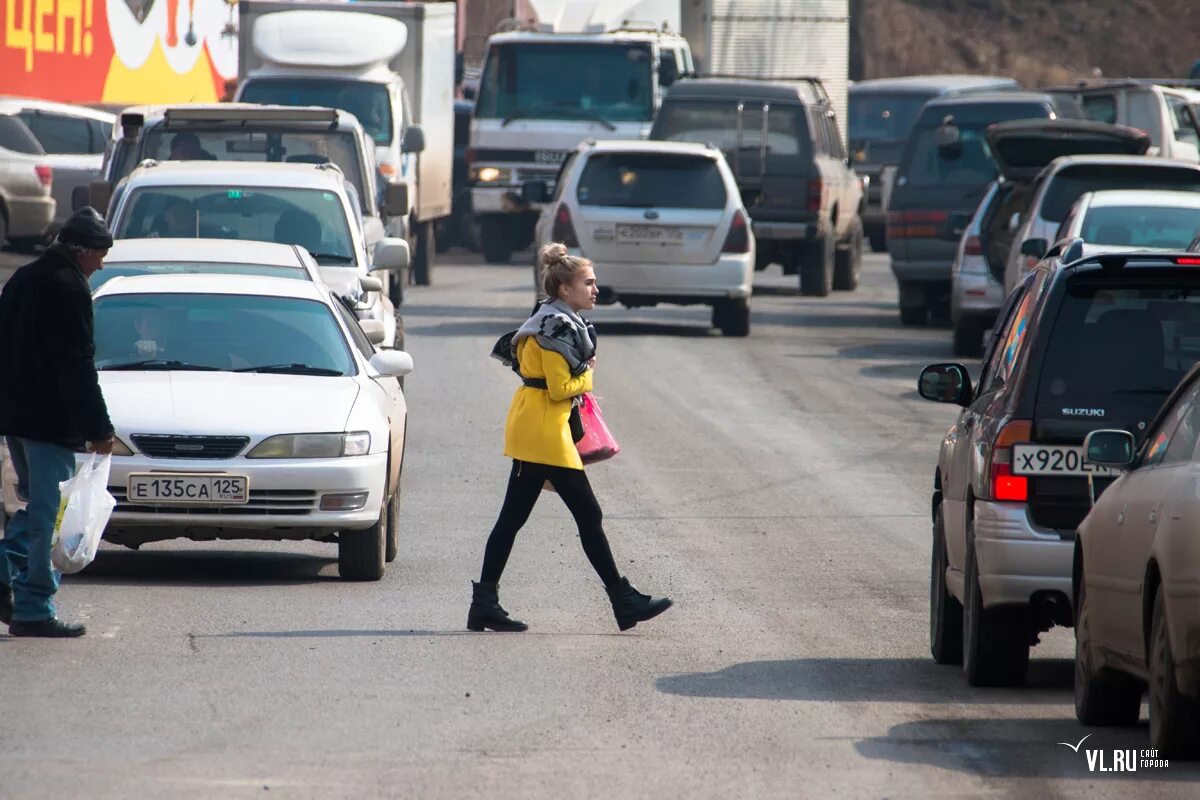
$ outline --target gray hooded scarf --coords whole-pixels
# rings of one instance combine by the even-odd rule
[[[519,343],[522,339],[532,336],[536,337],[538,345],[544,349],[558,353],[564,357],[572,375],[577,376],[587,370],[587,362],[595,355],[596,347],[594,327],[563,301],[556,299],[541,304],[532,315],[512,336],[512,352],[516,352]]]

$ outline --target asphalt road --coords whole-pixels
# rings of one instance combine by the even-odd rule
[[[671,595],[678,605],[660,618],[620,635],[558,497],[546,494],[519,539],[502,584],[502,601],[532,628],[522,635],[470,634],[463,630],[470,591],[506,482],[501,430],[515,378],[487,355],[496,335],[517,325],[532,301],[528,266],[490,267],[450,253],[435,272],[436,286],[408,292],[403,310],[416,371],[406,382],[411,407],[400,557],[380,584],[341,583],[332,545],[167,542],[132,551],[108,547],[88,570],[63,582],[61,616],[88,622],[90,635],[77,641],[0,640],[0,797],[695,798],[1194,797],[1200,772],[1180,764],[1132,773],[1089,773],[1085,750],[1144,749],[1147,730],[1084,729],[1073,719],[1071,631],[1055,630],[1036,649],[1028,687],[1012,690],[969,690],[958,669],[933,665],[928,654],[929,487],[937,448],[954,411],[917,398],[914,377],[922,364],[951,357],[948,330],[901,328],[886,261],[872,255],[858,293],[801,299],[773,268],[760,279],[749,339],[724,339],[708,328],[703,309],[599,309],[598,396],[623,449],[618,458],[590,469],[619,566],[641,590]],[[1062,745],[1092,734],[1077,753]]]

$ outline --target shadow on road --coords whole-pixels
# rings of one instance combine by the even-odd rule
[[[289,639],[320,638],[359,638],[407,637],[496,636],[507,638],[504,634],[474,632],[460,629],[455,630],[403,629],[316,629],[312,630],[268,631],[242,631],[219,634],[196,634],[195,639],[246,638]],[[592,633],[566,634],[554,632],[542,632],[528,631],[521,634],[520,641],[539,636],[561,639],[565,636],[604,637],[629,638],[627,634],[617,633]]]
[[[668,694],[706,698],[788,700],[818,702],[889,702],[989,704],[993,703],[1048,704],[1068,704],[1072,702],[1073,661],[1060,659],[1031,661],[1026,686],[1014,689],[978,689],[967,686],[959,667],[940,666],[927,659],[806,659],[747,662],[733,665],[718,672],[685,674],[658,678],[656,688]]]
[[[1136,751],[1139,759],[1142,751],[1148,748],[1148,727],[1145,720],[1136,728],[1087,728],[1071,717],[1052,719],[932,719],[902,723],[889,729],[887,736],[865,739],[855,743],[855,749],[862,757],[906,764],[920,764],[992,778],[1074,778],[1140,781],[1194,781],[1200,778],[1200,765],[1171,761],[1166,769],[1139,765],[1135,772],[1100,772],[1098,756],[1094,754],[1096,772],[1089,771],[1088,750],[1102,751],[1105,767],[1113,768],[1113,750]],[[1078,754],[1066,745],[1061,743],[1078,746]]]
[[[94,562],[82,573],[64,578],[69,583],[137,586],[141,585],[216,586],[314,583],[341,580],[336,574],[321,574],[324,569],[336,563],[336,559],[305,554],[272,552],[224,551],[171,551],[137,552],[105,549],[99,552]]]

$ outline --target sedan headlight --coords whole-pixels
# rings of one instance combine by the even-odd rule
[[[511,182],[511,169],[486,166],[471,169],[471,180],[482,183]]]
[[[370,433],[365,431],[343,433],[325,433],[277,435],[267,438],[256,446],[247,454],[246,458],[333,458],[345,456],[358,456],[368,454],[370,447]]]

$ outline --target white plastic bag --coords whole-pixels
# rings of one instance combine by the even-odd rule
[[[53,566],[62,573],[70,574],[81,571],[94,559],[102,535],[116,503],[107,489],[112,457],[107,455],[101,457],[91,454],[74,477],[60,484],[61,499],[52,541],[51,558]]]

